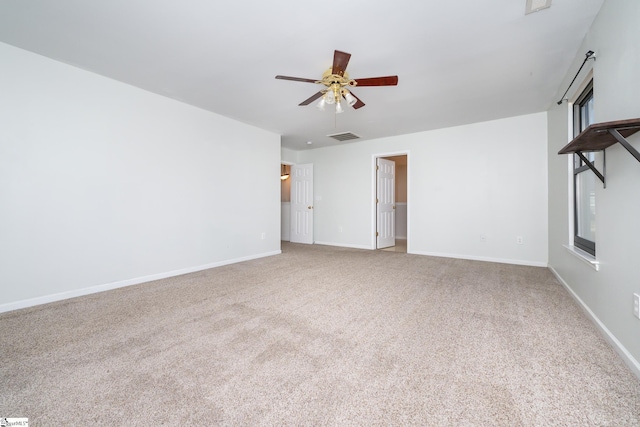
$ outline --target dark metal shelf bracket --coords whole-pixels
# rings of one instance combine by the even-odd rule
[[[587,166],[588,166],[601,181],[603,183],[603,187],[606,188],[606,180],[605,176],[606,172],[606,168],[607,167],[603,168],[603,173],[600,173],[597,169],[594,164],[585,157],[581,151],[576,151],[576,153],[585,164]],[[602,150],[603,154],[603,158],[604,160],[605,151],[606,150]]]
[[[623,136],[619,133],[617,129],[609,129],[608,131],[624,148],[640,162],[640,154]]]

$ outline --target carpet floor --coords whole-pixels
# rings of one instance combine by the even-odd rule
[[[31,426],[272,425],[328,425],[525,426],[640,426],[640,383],[549,270],[542,268],[282,242],[283,254],[1,314],[0,417],[28,417]]]

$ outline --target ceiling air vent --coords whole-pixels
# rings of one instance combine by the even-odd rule
[[[358,139],[362,138],[360,136],[350,132],[343,132],[345,133],[340,133],[328,135],[327,136],[336,140],[341,141],[346,141],[351,140]]]
[[[525,15],[528,14],[540,11],[541,10],[548,8],[551,6],[551,0],[527,0],[526,3]]]

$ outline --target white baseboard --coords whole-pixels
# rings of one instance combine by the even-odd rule
[[[608,329],[593,312],[572,289],[553,267],[549,266],[549,269],[586,313],[601,331],[607,340],[621,357],[625,363],[640,380],[640,362],[638,362],[617,338]]]
[[[484,257],[463,255],[453,254],[439,253],[419,251],[410,251],[409,253],[413,254],[437,257],[471,260],[489,262],[498,263],[519,265],[541,267],[546,267],[549,265],[545,262],[541,262],[524,260],[504,259],[500,258]]]
[[[270,252],[217,262],[161,273],[109,283],[80,289],[47,295],[29,299],[12,302],[0,305],[0,313],[26,308],[62,300],[101,292],[134,285],[195,272],[222,266],[251,260],[276,255],[281,254],[281,250]]]
[[[358,249],[362,249],[371,250],[372,248],[368,246],[362,245],[356,245],[340,243],[326,242],[315,241],[314,243],[320,245],[334,246]]]

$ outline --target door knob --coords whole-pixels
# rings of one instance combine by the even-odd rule
[[[312,206],[308,206],[308,209],[312,209],[313,207]]]

